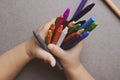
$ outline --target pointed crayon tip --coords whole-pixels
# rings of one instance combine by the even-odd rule
[[[63,16],[66,15],[68,15],[70,12],[70,8],[67,8],[64,13]]]
[[[61,26],[57,29],[58,32],[62,32],[63,28],[63,25],[59,25]]]

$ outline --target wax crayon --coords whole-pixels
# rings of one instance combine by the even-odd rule
[[[61,46],[62,43],[67,34],[68,31],[68,27],[66,27],[62,32],[58,41],[56,45],[59,46]]]
[[[86,21],[87,20],[84,20],[76,22],[75,26],[77,24],[79,24],[83,25]]]
[[[63,43],[62,42],[61,48],[65,49],[66,50],[69,46],[69,45],[74,43],[74,41],[76,41],[78,39],[79,35],[78,33],[77,35],[67,41]],[[82,36],[82,35],[81,34],[81,36]]]
[[[48,30],[48,33],[45,40],[46,44],[50,44],[51,42],[52,36],[53,34],[51,30]]]
[[[61,34],[63,29],[63,25],[59,25],[61,26],[59,27],[54,35],[52,42],[54,44],[56,44]]]
[[[79,34],[77,32],[73,32],[73,33],[69,35],[64,39],[63,43],[67,42],[67,41],[77,35]]]
[[[81,29],[77,31],[77,34],[82,34],[85,30],[86,29]]]
[[[55,29],[53,35],[54,36],[57,30],[60,26],[60,24],[61,26],[64,18],[64,16],[60,16],[57,20],[55,25]]]
[[[49,30],[53,31],[51,32],[53,33],[55,29],[55,23],[53,22],[50,26]]]
[[[77,30],[78,30],[78,28],[82,25],[80,24],[76,24],[74,27],[68,30],[68,34],[67,35],[71,34],[72,33]]]
[[[73,21],[77,21],[78,20],[82,17],[87,13],[94,7],[95,3],[93,3],[89,5],[84,8],[76,17],[72,18],[69,22]]]
[[[84,28],[85,29],[91,25],[92,23],[96,21],[96,18],[92,16],[93,17],[89,18],[81,27],[78,28],[80,29]]]
[[[98,26],[98,22],[95,22],[91,24],[86,30],[87,31],[89,31],[90,32]]]
[[[56,25],[59,18],[58,16],[55,21],[55,23]]]
[[[65,38],[63,43],[67,41],[75,36],[79,34],[82,34],[84,31],[84,29],[80,29],[82,30],[78,30],[77,32],[73,32],[73,33],[69,35]]]
[[[82,10],[88,0],[82,0],[74,14],[72,18],[73,18],[79,14]]]
[[[69,49],[73,47],[78,44],[81,40],[85,39],[89,34],[89,32],[88,31],[84,32],[84,33],[80,35],[78,39],[74,41],[74,43],[69,45],[67,48],[68,49]]]
[[[64,16],[63,21],[63,25],[64,25],[67,19],[69,16],[70,12],[70,8],[67,8],[64,13],[63,16]],[[64,27],[65,27],[66,26],[64,26]]]
[[[67,50],[73,47],[77,44],[82,40],[88,36],[89,35],[89,31],[87,31],[83,33],[74,37],[61,45],[61,48],[65,49],[66,50]]]

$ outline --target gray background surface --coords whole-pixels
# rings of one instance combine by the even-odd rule
[[[18,44],[26,40],[30,37],[31,37],[32,33],[31,31],[36,29],[41,25],[53,18],[62,14],[67,7],[71,8],[71,17],[78,5],[81,0],[30,0],[0,0],[0,52],[1,54],[6,51],[14,47]],[[87,19],[93,15],[96,17],[98,22],[99,22],[99,26],[95,29],[87,39],[85,39],[85,44],[83,52],[81,55],[81,61],[88,71],[94,76],[96,80],[120,80],[120,21],[111,11],[103,2],[102,0],[90,0],[86,3],[89,4],[95,1],[96,5],[92,11],[81,19]],[[23,70],[21,72],[16,78],[16,80],[65,80],[65,77],[63,72],[61,72],[56,68],[53,69],[48,65],[39,60],[36,59],[27,64]],[[118,7],[120,10],[120,0],[113,0],[114,2]]]

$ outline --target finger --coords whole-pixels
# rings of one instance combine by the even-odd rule
[[[61,59],[65,54],[65,51],[59,47],[53,44],[49,44],[48,47],[49,50],[57,57]]]
[[[68,26],[69,29],[73,27],[75,27],[73,26],[77,23],[74,21],[73,21],[69,23]]]
[[[55,66],[56,62],[55,58],[53,57],[54,56],[42,49],[38,49],[36,55],[36,57],[45,61],[46,62],[48,62],[53,68]]]

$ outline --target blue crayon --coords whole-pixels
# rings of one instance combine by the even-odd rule
[[[79,29],[79,30],[83,28],[85,29],[91,25],[92,23],[96,21],[96,18],[92,16],[92,17],[87,20]]]
[[[76,36],[71,39],[65,43],[64,44],[63,43],[61,47],[66,50],[71,48],[75,46],[77,44],[82,40],[86,38],[89,34],[91,32],[87,31],[82,34]]]

